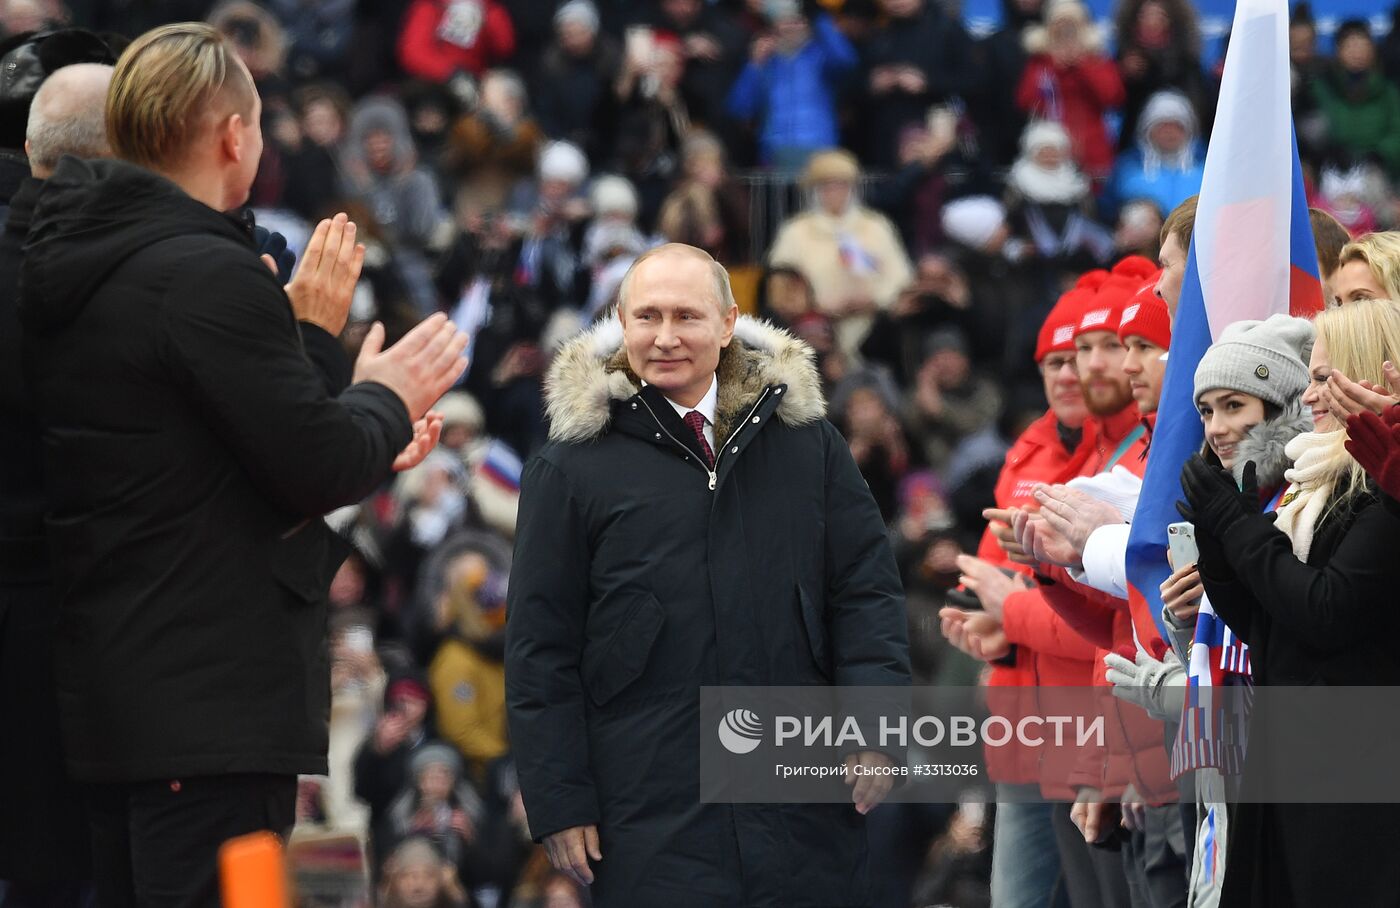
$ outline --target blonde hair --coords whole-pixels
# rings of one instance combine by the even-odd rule
[[[644,262],[664,254],[682,254],[708,263],[711,267],[716,284],[715,291],[721,313],[725,313],[734,308],[736,304],[727,270],[703,249],[682,243],[670,242],[646,251],[634,261],[620,282],[617,293],[617,312],[624,311],[635,271]]]
[[[1338,258],[1338,268],[1354,261],[1363,261],[1390,298],[1400,301],[1400,231],[1371,232],[1343,246]]]
[[[211,116],[219,120],[233,113],[251,117],[256,90],[230,43],[213,27],[199,23],[178,23],[154,29],[137,38],[120,57],[116,65],[106,104],[107,133],[117,157],[151,169],[168,169],[179,165],[200,133],[209,125]]]
[[[1360,300],[1318,313],[1314,321],[1319,342],[1324,344],[1329,366],[1354,381],[1367,380],[1382,388],[1386,387],[1383,362],[1400,362],[1400,304],[1387,300]],[[1327,512],[1342,505],[1367,488],[1367,474],[1345,449],[1346,434],[1344,430],[1335,432],[1328,458],[1329,470],[1335,477],[1335,486]]]

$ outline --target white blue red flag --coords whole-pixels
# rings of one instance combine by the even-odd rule
[[[1321,309],[1323,300],[1290,108],[1287,6],[1285,0],[1238,0],[1225,64],[1219,104],[1207,151],[1202,188],[1179,304],[1174,321],[1168,364],[1142,490],[1131,527],[1126,567],[1134,608],[1146,607],[1166,640],[1171,639],[1161,617],[1160,585],[1170,573],[1166,557],[1167,525],[1181,519],[1174,506],[1183,496],[1178,479],[1185,459],[1202,448],[1203,430],[1193,397],[1194,373],[1205,350],[1229,323],[1287,312],[1307,317]]]

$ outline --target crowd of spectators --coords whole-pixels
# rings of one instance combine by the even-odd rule
[[[317,218],[348,211],[368,251],[345,342],[353,353],[375,320],[395,339],[428,313],[446,311],[472,338],[469,373],[440,406],[447,421],[439,451],[361,505],[330,516],[356,546],[332,585],[333,702],[330,776],[303,781],[299,831],[358,836],[386,906],[585,906],[588,897],[533,847],[510,760],[502,664],[505,604],[521,464],[545,441],[541,379],[557,346],[608,310],[627,265],[649,247],[670,240],[702,246],[731,269],[739,305],[795,332],[816,350],[831,409],[898,543],[919,681],[972,681],[978,664],[947,646],[937,629],[944,592],[958,584],[957,554],[975,551],[1007,446],[1045,409],[1035,336],[1052,304],[1080,273],[1135,253],[1156,259],[1163,217],[1199,189],[1220,71],[1203,65],[1200,30],[1190,0],[1121,0],[1111,22],[1095,21],[1081,0],[1005,0],[1002,28],[978,40],[937,0],[565,0],[102,0],[0,0],[0,32],[15,33],[62,22],[130,36],[167,21],[206,19],[234,40],[261,93],[266,146],[250,204],[259,222],[301,248]],[[1289,26],[1294,114],[1312,201],[1357,235],[1400,225],[1400,35],[1376,36],[1362,19],[1340,24],[1325,55],[1310,11],[1300,4]],[[872,817],[872,833],[899,845],[872,849],[880,905],[985,903],[991,815],[977,807],[889,805]]]

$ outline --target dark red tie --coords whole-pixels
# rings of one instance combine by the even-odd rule
[[[706,421],[705,416],[698,411],[691,411],[684,416],[683,421],[694,431],[708,467],[714,468],[714,457],[713,452],[703,432]]]

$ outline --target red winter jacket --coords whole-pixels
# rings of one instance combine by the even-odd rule
[[[1036,687],[1043,684],[1087,685],[1094,652],[1048,606],[1037,589],[1010,594],[1004,603],[1003,626],[1015,648],[1012,663],[994,663],[986,683],[990,687]],[[1093,449],[1091,432],[1074,452],[1067,451],[1061,441],[1054,412],[1048,411],[1025,430],[1009,450],[994,492],[997,508],[1035,506],[1031,491],[1036,483],[1058,483],[1076,474]],[[1035,751],[1005,746],[985,749],[988,775],[995,782],[1025,784],[1040,781],[1039,759]],[[977,554],[983,560],[1029,574],[1028,567],[1011,563],[989,529],[983,536]],[[1033,708],[1033,698],[1025,703],[1027,709]]]
[[[411,76],[439,83],[445,82],[459,70],[479,76],[491,67],[509,58],[515,51],[514,27],[505,8],[493,0],[413,0],[406,14],[397,49],[401,67]]]
[[[1104,121],[1105,113],[1124,104],[1125,90],[1117,68],[1113,61],[1098,55],[1088,55],[1069,67],[1057,67],[1048,54],[1037,54],[1029,58],[1016,94],[1018,106],[1030,116],[1059,121],[1069,134],[1075,159],[1086,174],[1093,178],[1106,178],[1114,167],[1115,155]]]
[[[1176,800],[1176,786],[1171,782],[1162,726],[1138,707],[1113,698],[1104,698],[1106,755],[1086,747],[1068,780],[1070,788],[1089,787],[1101,790],[1106,798],[1117,798],[1129,782],[1149,803],[1160,804]],[[1063,569],[1055,568],[1048,572],[1053,582],[1040,587],[1051,607],[1095,647],[1093,686],[1108,689],[1103,658],[1110,652],[1136,652],[1134,624],[1127,601],[1075,583]],[[1093,475],[1119,465],[1141,477],[1145,471],[1147,446],[1151,433],[1143,432],[1116,460],[1112,459],[1126,437],[1143,424],[1134,405],[1106,420],[1092,422],[1096,430],[1094,450],[1081,475]],[[1143,646],[1160,659],[1166,647],[1149,618],[1150,631],[1140,630]]]

